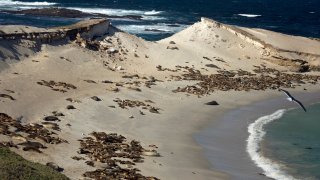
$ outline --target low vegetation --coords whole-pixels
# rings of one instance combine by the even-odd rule
[[[41,164],[37,163],[30,162],[26,160],[20,156],[6,148],[0,147],[0,179],[13,179],[18,180],[22,179],[35,180],[45,179],[56,180],[67,180],[68,178],[64,175],[56,171],[51,168]]]

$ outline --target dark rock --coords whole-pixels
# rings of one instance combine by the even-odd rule
[[[138,20],[142,19],[142,16],[134,15],[117,16],[115,15],[108,15],[96,13],[86,13],[81,11],[63,8],[43,8],[39,9],[35,9],[17,10],[5,10],[1,11],[4,12],[12,14],[20,14],[38,16],[43,16],[56,17],[73,18],[77,18],[96,17],[114,18],[118,18],[133,19]]]
[[[45,121],[60,121],[60,119],[55,116],[48,116],[42,119]]]
[[[94,162],[92,161],[86,161],[85,163],[90,166],[93,167],[94,167]]]
[[[311,69],[310,68],[308,65],[301,65],[298,71],[302,73],[307,72]]]
[[[94,96],[90,98],[96,101],[101,101],[101,99],[99,97],[95,96]]]
[[[76,109],[73,105],[68,105],[66,108],[69,110]]]
[[[207,105],[219,105],[217,101],[212,101],[207,103],[205,104]]]
[[[62,172],[64,169],[60,167],[56,164],[52,162],[48,162],[47,164],[46,162],[46,166],[47,166],[59,172]]]
[[[258,173],[258,175],[265,176],[267,176],[263,173]]]

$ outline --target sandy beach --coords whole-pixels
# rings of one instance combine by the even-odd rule
[[[37,141],[48,148],[38,148],[42,153],[35,151],[24,151],[18,142],[18,148],[9,148],[30,161],[42,163],[53,162],[64,169],[62,173],[71,179],[98,179],[99,174],[91,173],[100,170],[107,174],[111,172],[114,177],[114,169],[120,169],[120,173],[133,172],[130,176],[138,174],[150,179],[248,179],[261,179],[262,170],[254,166],[244,150],[245,144],[247,123],[262,114],[271,112],[280,107],[292,107],[285,99],[279,88],[285,88],[294,93],[319,93],[319,76],[320,54],[316,51],[320,46],[320,42],[309,38],[289,36],[264,30],[243,28],[225,25],[206,18],[169,38],[155,42],[147,41],[119,30],[103,21],[96,26],[86,22],[76,26],[43,30],[33,39],[24,38],[24,34],[19,34],[19,38],[12,39],[16,28],[23,33],[23,27],[6,27],[6,33],[0,41],[0,111],[19,121],[27,129],[33,127],[45,128],[55,133],[47,136],[58,137],[66,141],[58,142],[47,142],[26,130],[22,133],[17,132],[1,133],[0,141],[14,141],[13,136],[23,136],[26,142]],[[83,144],[92,143],[98,147],[108,147],[97,136],[93,138],[92,132],[116,133],[125,137],[127,141],[113,143],[114,150],[106,158],[104,153],[94,151]],[[255,106],[260,107],[258,102],[281,97],[276,106],[270,103],[255,115],[245,107]],[[234,124],[230,121],[235,115],[227,114],[234,111],[241,115],[238,122]],[[52,39],[45,35],[58,32],[59,36]],[[283,45],[289,39],[294,46]],[[216,105],[206,105],[211,101],[216,101]],[[233,165],[240,168],[228,167],[231,160]],[[112,161],[113,170],[108,169]],[[141,146],[136,145],[134,140],[138,141]],[[221,151],[225,152],[224,156],[220,156]]]

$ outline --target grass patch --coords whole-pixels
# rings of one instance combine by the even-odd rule
[[[51,168],[41,164],[37,163],[29,162],[19,155],[11,151],[7,148],[4,148],[0,147],[0,179],[5,179],[26,180],[24,179],[33,180],[42,180],[46,179],[55,180],[67,180],[68,178],[64,175],[56,171]]]

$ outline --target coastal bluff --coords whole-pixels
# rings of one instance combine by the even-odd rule
[[[7,63],[14,62],[17,60],[25,59],[27,57],[32,56],[41,51],[41,46],[45,44],[65,44],[76,39],[77,35],[84,39],[92,39],[95,37],[106,35],[108,32],[110,24],[110,20],[103,18],[94,18],[92,19],[87,19],[71,25],[58,27],[46,28],[41,28],[28,26],[16,25],[0,25],[0,70],[7,66]]]
[[[261,55],[267,60],[273,63],[283,66],[290,66],[297,71],[303,72],[311,70],[319,70],[320,62],[319,41],[309,38],[304,37],[292,36],[261,29],[247,28],[224,24],[207,18],[202,18],[201,23],[205,24],[209,28],[217,28],[223,29],[246,42],[251,44],[262,50],[261,51]],[[309,47],[301,50],[301,43],[309,44]]]
[[[59,40],[67,38],[74,39],[78,33],[85,38],[92,38],[96,36],[101,36],[108,32],[109,24],[110,24],[109,20],[102,18],[96,19],[90,19],[84,20],[72,25],[59,27],[49,28],[40,28],[27,26],[15,25],[4,26],[0,26],[0,40],[24,40],[22,39],[31,40],[38,40],[44,42],[49,42],[53,40]]]

